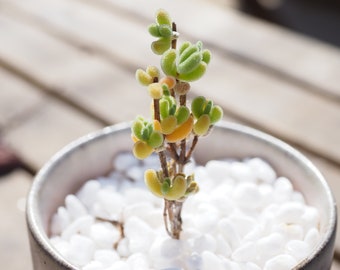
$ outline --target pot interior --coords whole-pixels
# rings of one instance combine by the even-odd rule
[[[132,142],[130,136],[130,128],[128,123],[107,128],[97,133],[86,136],[67,146],[53,157],[51,161],[46,164],[36,177],[28,201],[28,223],[30,228],[43,245],[49,245],[48,240],[50,219],[59,206],[63,204],[66,195],[76,192],[85,181],[108,173],[112,168],[113,157],[119,152],[132,149]],[[291,180],[295,189],[303,193],[308,203],[318,208],[321,214],[320,230],[326,242],[334,228],[336,219],[333,198],[327,185],[322,176],[312,163],[294,149],[282,142],[272,137],[252,129],[239,125],[223,123],[215,127],[210,135],[199,140],[194,157],[197,162],[203,164],[212,159],[230,158],[241,159],[252,157],[259,157],[265,159],[276,171],[279,176],[285,176]]]

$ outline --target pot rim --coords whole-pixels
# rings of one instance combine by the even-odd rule
[[[31,235],[42,248],[51,257],[62,266],[66,266],[69,269],[78,269],[76,266],[69,262],[62,256],[61,256],[51,244],[39,218],[38,195],[41,188],[51,170],[66,156],[70,154],[78,148],[87,143],[95,141],[111,134],[131,128],[131,122],[123,122],[109,126],[81,137],[69,143],[51,157],[39,171],[35,177],[27,197],[26,208],[26,222]],[[329,225],[323,236],[323,240],[311,254],[297,265],[294,269],[299,269],[308,264],[317,253],[324,249],[336,229],[337,218],[336,205],[335,199],[324,177],[321,173],[311,161],[296,149],[281,140],[259,130],[240,124],[225,121],[221,121],[214,126],[220,129],[225,129],[233,131],[259,139],[279,149],[293,157],[303,166],[312,172],[317,177],[321,184],[327,195],[328,205],[332,206],[330,209]]]

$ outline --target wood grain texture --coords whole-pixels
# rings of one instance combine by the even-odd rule
[[[0,177],[0,199],[1,197],[0,212],[2,217],[0,224],[0,235],[1,237],[0,246],[1,269],[20,270],[24,269],[33,270],[31,262],[25,219],[25,198],[31,183],[32,176],[23,171],[19,170],[4,177]]]

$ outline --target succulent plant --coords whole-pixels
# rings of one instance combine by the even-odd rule
[[[163,75],[157,67],[151,66],[136,71],[136,78],[139,83],[146,88],[147,92],[152,100],[152,116],[150,120],[138,116],[132,124],[132,138],[134,142],[133,151],[136,158],[145,159],[153,153],[157,153],[160,160],[160,170],[147,169],[144,176],[147,188],[156,196],[164,199],[165,228],[172,238],[179,239],[182,228],[181,209],[187,197],[198,192],[199,188],[193,175],[184,175],[184,167],[190,160],[199,138],[208,134],[214,124],[222,118],[223,112],[221,108],[203,96],[196,96],[188,107],[187,95],[191,89],[190,83],[199,79],[204,75],[211,58],[210,50],[203,49],[203,43],[199,41],[195,43],[187,41],[177,47],[178,32],[168,13],[161,9],[156,12],[156,21],[148,27],[149,33],[157,39],[151,43],[151,48],[154,53],[161,56],[160,65]]]

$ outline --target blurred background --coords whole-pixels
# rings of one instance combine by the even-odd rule
[[[291,144],[309,157],[320,169],[331,186],[336,198],[340,198],[340,48],[340,2],[335,0],[140,0],[0,0],[0,251],[1,269],[31,269],[30,257],[25,224],[25,198],[35,174],[51,156],[74,139],[111,124],[134,119],[136,114],[148,115],[149,103],[145,90],[134,81],[134,71],[140,67],[144,68],[149,64],[158,65],[159,59],[148,50],[153,38],[148,35],[146,28],[152,22],[154,11],[160,7],[167,9],[178,24],[181,37],[192,41],[202,40],[213,53],[213,60],[206,75],[201,82],[193,84],[193,95],[203,94],[209,96],[224,108],[226,120],[251,126],[271,134]],[[340,252],[340,238],[335,245]],[[340,268],[335,260],[333,270]]]

